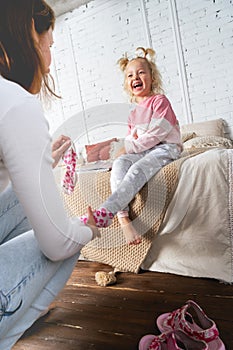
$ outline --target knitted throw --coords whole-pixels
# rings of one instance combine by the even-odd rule
[[[130,217],[139,233],[143,234],[141,244],[135,245],[127,245],[116,216],[111,226],[107,228],[100,229],[101,234],[101,238],[97,238],[88,243],[81,251],[84,258],[95,261],[107,264],[115,268],[115,271],[139,273],[141,263],[145,258],[150,248],[153,238],[157,233],[163,220],[166,210],[174,192],[178,181],[180,168],[183,162],[191,156],[198,154],[204,149],[193,152],[186,152],[186,155],[162,168],[141,190],[132,201],[130,204]],[[69,216],[79,216],[85,213],[88,205],[95,209],[111,194],[110,183],[110,176],[111,172],[92,171],[78,174],[78,180],[73,193],[69,195],[63,193],[64,203]]]

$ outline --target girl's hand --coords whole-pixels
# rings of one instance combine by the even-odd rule
[[[71,145],[71,139],[67,136],[62,135],[53,143],[52,148],[52,156],[54,160],[53,167],[54,169],[58,163],[63,155],[66,151]]]

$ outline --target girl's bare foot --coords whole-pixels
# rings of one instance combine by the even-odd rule
[[[132,245],[140,244],[141,242],[141,237],[136,230],[133,225],[129,217],[120,217],[122,218],[118,218],[118,220],[120,224],[124,234],[127,244]]]

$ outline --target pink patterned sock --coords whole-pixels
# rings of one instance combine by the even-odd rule
[[[105,208],[101,208],[93,211],[93,214],[96,224],[97,227],[102,228],[110,226],[112,224],[112,220],[114,216],[113,214],[106,209]],[[85,214],[81,216],[80,219],[84,224],[87,224],[88,220],[88,218],[87,214]]]
[[[77,179],[76,172],[75,173],[76,163],[76,153],[74,147],[70,147],[65,153],[63,156],[63,160],[66,166],[66,171],[64,177],[62,181],[62,185],[63,189],[66,194],[71,194],[74,190]]]

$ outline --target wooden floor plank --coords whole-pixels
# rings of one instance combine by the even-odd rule
[[[142,272],[138,274],[128,273],[117,274],[117,284],[106,287],[99,287],[95,281],[95,273],[100,270],[111,271],[111,267],[106,265],[93,262],[79,261],[65,288],[61,291],[52,305],[49,314],[37,321],[24,335],[13,348],[13,350],[93,350],[109,349],[114,350],[137,350],[140,338],[147,333],[160,334],[155,322],[156,318],[162,313],[174,310],[182,305],[189,299],[196,301],[204,310],[209,317],[215,320],[219,329],[221,338],[225,342],[227,350],[233,350],[233,287],[215,280],[180,276],[168,274],[149,272]]]

